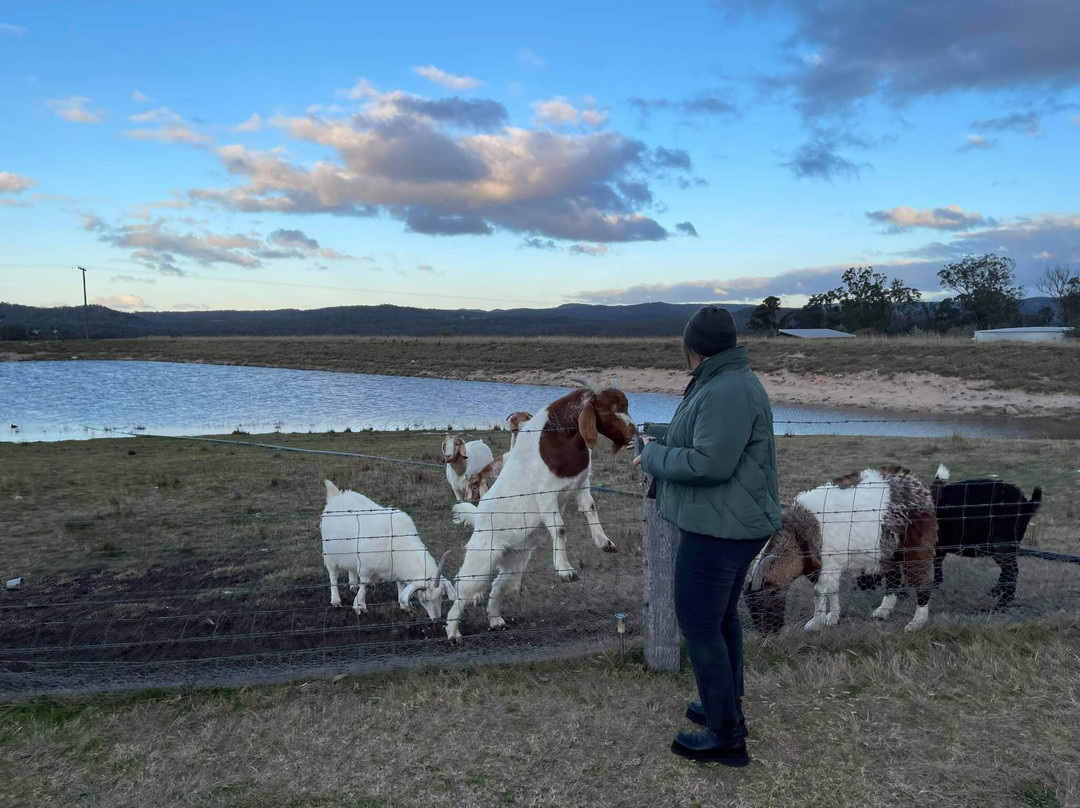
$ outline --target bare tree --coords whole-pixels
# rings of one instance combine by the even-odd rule
[[[1037,281],[1036,285],[1039,290],[1054,300],[1057,306],[1059,320],[1064,325],[1075,325],[1080,323],[1080,273],[1059,265],[1045,269],[1042,277]]]

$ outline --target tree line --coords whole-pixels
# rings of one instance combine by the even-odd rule
[[[942,268],[937,274],[941,288],[953,293],[939,302],[923,302],[920,291],[869,267],[851,267],[843,273],[841,286],[812,296],[802,308],[782,314],[779,297],[769,296],[750,314],[749,329],[753,333],[774,334],[781,328],[833,328],[851,332],[891,334],[903,333],[916,329],[939,332],[1053,324],[1080,328],[1080,272],[1062,266],[1048,267],[1037,283],[1039,290],[1052,299],[1054,306],[1044,306],[1035,314],[1021,315],[1024,288],[1015,283],[1015,260],[991,253],[980,256],[969,255]]]

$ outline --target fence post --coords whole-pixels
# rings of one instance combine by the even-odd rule
[[[647,497],[652,478],[646,474],[645,479],[643,556],[644,578],[644,595],[645,657],[647,668],[657,671],[674,672],[679,671],[681,642],[675,614],[673,592],[675,558],[679,542],[678,528],[660,517],[656,501]]]

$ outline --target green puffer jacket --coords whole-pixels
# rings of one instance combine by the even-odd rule
[[[645,446],[642,456],[642,469],[657,479],[657,500],[661,517],[686,531],[731,539],[760,539],[777,531],[781,523],[772,411],[766,392],[748,365],[746,347],[737,347],[708,358],[695,371],[686,394],[669,425],[645,425],[645,433],[657,439]]]

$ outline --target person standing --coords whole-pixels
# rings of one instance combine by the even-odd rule
[[[740,767],[750,763],[746,747],[747,731],[741,705],[743,690],[743,641],[737,606],[749,566],[781,523],[772,408],[763,386],[749,367],[746,346],[738,346],[734,320],[726,309],[706,305],[693,315],[683,331],[683,346],[692,378],[669,425],[646,425],[643,450],[633,461],[653,477],[660,516],[679,527],[680,539],[674,576],[675,612],[694,670],[700,701],[690,703],[685,716],[704,729],[677,734],[670,749],[676,754],[697,761],[712,761]]]

